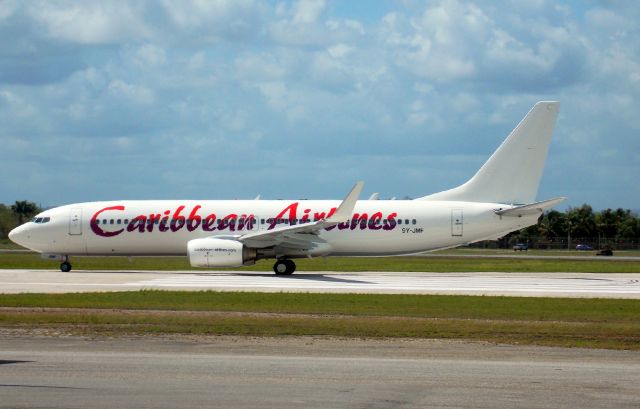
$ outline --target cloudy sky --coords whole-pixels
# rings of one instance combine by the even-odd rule
[[[0,1],[0,203],[26,199],[48,206],[81,201],[144,198],[254,198],[259,192],[263,198],[342,198],[356,180],[365,180],[365,197],[379,191],[382,197],[416,197],[453,187],[471,176],[537,100],[561,100],[561,109],[538,199],[568,195],[568,205],[592,204],[596,209],[611,207],[640,209],[640,9],[635,1],[526,1],[469,3],[461,1],[284,1],[223,0],[219,1],[86,1],[76,2]]]

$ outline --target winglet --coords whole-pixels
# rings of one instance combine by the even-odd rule
[[[341,203],[334,214],[330,217],[325,220],[327,222],[343,222],[351,218],[357,201],[359,197],[364,185],[364,181],[358,181],[349,193]]]

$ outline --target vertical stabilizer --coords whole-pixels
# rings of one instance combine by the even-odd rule
[[[464,184],[452,189],[420,198],[415,200],[442,200],[484,202],[512,204],[525,204],[534,202],[536,197],[554,127],[559,109],[559,103],[554,101],[542,101],[535,104],[531,110],[474,176]]]

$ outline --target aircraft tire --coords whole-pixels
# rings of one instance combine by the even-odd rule
[[[294,272],[296,267],[295,263],[291,260],[287,259],[277,260],[274,265],[273,269],[276,275],[290,275]]]
[[[72,265],[68,262],[66,261],[62,263],[61,262],[60,269],[63,272],[67,272],[71,271],[72,267]]]
[[[296,269],[296,265],[294,261],[289,259],[285,259],[287,260],[284,260],[287,266],[287,270],[289,275],[294,273]]]

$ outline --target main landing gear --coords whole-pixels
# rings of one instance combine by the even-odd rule
[[[60,265],[60,270],[63,272],[67,272],[71,271],[72,267],[71,263],[69,261],[68,255],[63,257],[63,261]]]
[[[295,264],[292,260],[288,259],[279,259],[274,263],[273,269],[276,275],[289,275],[293,274],[296,268]]]

